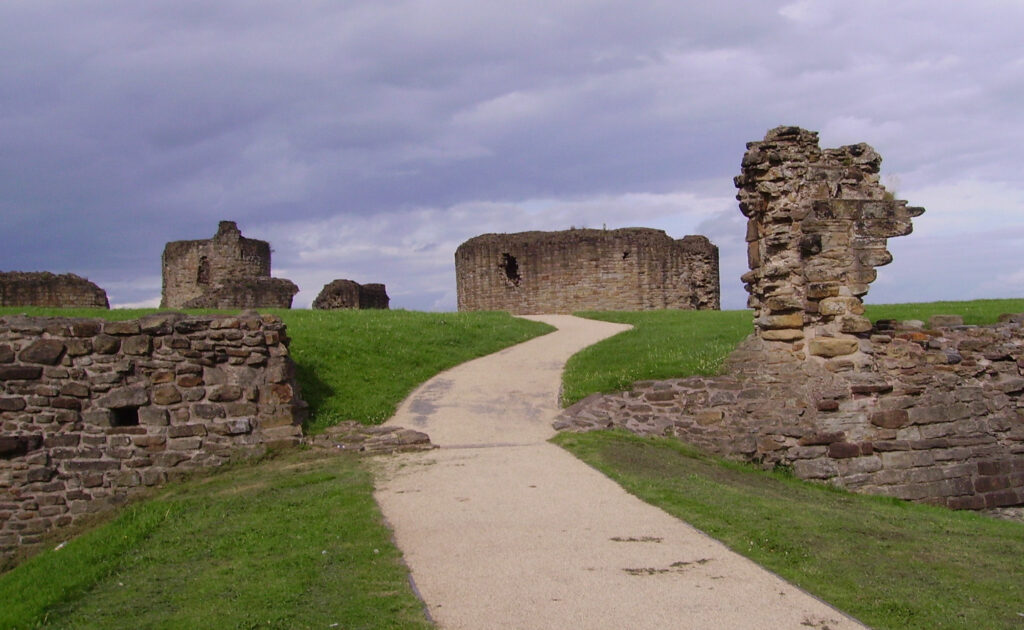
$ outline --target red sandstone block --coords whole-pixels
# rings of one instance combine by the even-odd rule
[[[983,476],[975,478],[974,483],[974,490],[979,493],[986,493],[998,490],[1004,490],[1010,487],[1010,477],[1003,475],[997,476]]]
[[[1020,502],[1020,497],[1016,491],[1011,489],[1007,489],[989,493],[984,495],[986,506],[987,508],[1002,507],[1016,505]]]
[[[798,444],[802,446],[827,445],[845,440],[845,431],[836,432],[816,433],[799,439]]]
[[[848,442],[837,442],[829,445],[828,451],[828,455],[833,458],[838,459],[861,456],[861,448],[859,444]]]
[[[1013,472],[1014,466],[1012,462],[1008,461],[986,461],[982,462],[978,462],[978,474],[983,476],[994,475],[998,475]]]
[[[950,509],[961,510],[978,510],[986,508],[986,502],[985,497],[978,495],[971,495],[967,496],[963,496],[947,497],[946,504]]]

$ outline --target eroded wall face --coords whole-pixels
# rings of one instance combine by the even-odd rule
[[[485,235],[469,240],[458,248],[455,257],[459,310],[504,310],[519,314],[560,313],[589,310],[719,309],[718,249],[703,237],[688,237],[677,242],[658,230],[630,228],[617,230],[573,230],[562,232],[533,232],[503,235]]]
[[[229,221],[222,221],[214,238],[208,240],[178,241],[166,244],[162,258],[163,288],[161,308],[290,308],[292,299],[299,290],[290,280],[271,278],[271,250],[268,242],[243,237],[235,224]]]
[[[105,291],[90,281],[73,274],[56,275],[48,272],[0,272],[0,306],[29,306],[59,308],[109,308],[109,302]]]
[[[172,312],[124,322],[78,319],[0,317],[0,562],[21,546],[37,544],[48,530],[69,525],[84,515],[111,507],[139,489],[174,480],[195,469],[219,465],[235,455],[262,450],[267,443],[298,441],[305,408],[296,388],[284,324],[272,315],[186,317]]]
[[[859,355],[850,359],[865,360],[856,337],[871,330],[861,300],[878,274],[874,269],[893,260],[886,248],[887,238],[909,234],[912,230],[911,219],[925,210],[908,206],[906,201],[892,199],[878,179],[881,157],[866,143],[822,151],[816,133],[793,127],[782,127],[770,130],[763,141],[749,143],[736,184],[741,211],[748,218],[747,233],[749,271],[742,278],[749,293],[748,305],[755,310],[755,331],[763,340],[796,343],[812,357],[830,358]]]

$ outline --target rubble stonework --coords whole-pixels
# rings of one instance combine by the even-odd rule
[[[748,219],[747,232],[749,272],[741,277],[750,295],[747,305],[754,309],[756,335],[768,341],[800,342],[806,349],[806,356],[827,358],[859,354],[857,336],[871,330],[861,300],[876,277],[875,267],[890,263],[893,257],[886,249],[886,238],[911,233],[911,218],[923,214],[924,208],[907,207],[907,202],[893,199],[879,182],[880,156],[866,143],[823,150],[818,147],[818,134],[795,127],[780,127],[769,131],[762,142],[750,142],[742,161],[742,174],[735,178],[740,210]]]
[[[362,285],[348,279],[337,279],[324,286],[311,306],[315,309],[389,309],[389,300],[384,284],[373,283]]]
[[[95,284],[82,277],[70,273],[57,275],[49,272],[0,272],[0,306],[28,306],[58,308],[110,308],[106,292]]]
[[[0,317],[0,559],[9,558],[16,548],[38,543],[46,531],[73,523],[82,516],[117,505],[139,489],[174,480],[195,469],[216,466],[241,453],[258,452],[269,444],[299,442],[305,409],[294,380],[284,324],[276,316],[245,313],[239,316],[187,316],[168,312],[130,321],[12,317]]]
[[[660,230],[641,228],[624,228],[615,230],[575,229],[558,232],[527,232],[511,234],[486,234],[468,240],[457,248],[455,259],[459,311],[504,310],[518,314],[565,313],[583,310],[719,309],[719,278],[718,249],[704,236],[688,236],[676,241]]]
[[[225,309],[267,308],[291,308],[292,299],[299,289],[290,280],[271,277],[271,252],[269,242],[243,237],[233,221],[221,221],[216,236],[207,240],[179,241],[167,243],[162,256],[163,283],[161,308],[202,308]]]
[[[867,144],[819,151],[815,133],[785,126],[769,132],[764,142],[750,144],[737,185],[742,212],[749,218],[750,272],[744,276],[755,312],[755,331],[728,357],[724,376],[640,382],[628,393],[592,396],[565,411],[556,424],[558,429],[585,430],[618,426],[643,434],[674,436],[713,452],[770,466],[788,466],[800,478],[822,480],[851,489],[960,508],[977,509],[1024,504],[1024,315],[1007,316],[994,326],[963,326],[959,317],[934,317],[930,328],[881,320],[873,327],[864,317],[860,299],[876,276],[873,267],[890,261],[885,238],[910,232],[910,218],[924,212],[890,199],[876,179],[880,158]]]

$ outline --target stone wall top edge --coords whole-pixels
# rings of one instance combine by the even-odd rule
[[[249,320],[258,320],[263,323],[276,324],[282,322],[281,318],[276,315],[268,313],[261,313],[257,310],[248,310],[237,313],[217,313],[191,314],[173,310],[162,310],[154,313],[136,318],[123,320],[110,320],[103,318],[52,316],[31,316],[18,314],[0,315],[0,324],[8,325],[13,324],[21,325],[44,324],[52,324],[90,322],[121,325],[133,323],[148,323],[158,320],[164,320],[170,323],[189,322],[206,322],[221,321],[230,319]]]
[[[88,278],[69,272],[58,274],[48,271],[4,271],[0,270],[0,280],[28,281],[35,282],[42,280],[56,280],[61,279],[75,281],[83,281],[88,282]]]
[[[164,252],[165,256],[172,252],[174,254],[186,252],[205,245],[215,242],[215,238],[209,238],[205,239],[169,241],[165,245]],[[269,253],[270,245],[268,241],[241,236],[237,240],[241,243],[243,247],[251,247],[266,248]]]
[[[661,240],[673,240],[662,230],[652,228],[630,227],[607,230],[590,228],[583,228],[559,231],[530,231],[514,233],[493,233],[483,234],[469,239],[460,246],[475,246],[495,244],[514,244],[518,245],[538,243],[577,242],[626,237],[631,238],[653,238]]]

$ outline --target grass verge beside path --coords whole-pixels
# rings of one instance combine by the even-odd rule
[[[253,466],[241,466],[171,487],[148,501],[125,508],[115,519],[67,543],[61,550],[41,553],[0,578],[0,627],[5,628],[429,628],[421,604],[408,588],[407,571],[373,500],[371,476],[355,457],[300,451]]]
[[[853,494],[707,456],[675,440],[637,437],[614,431],[560,435],[553,440],[639,497],[684,520],[752,560],[874,628],[992,628],[1021,628],[1024,609],[1024,525],[891,499]]]
[[[631,324],[634,328],[585,349],[570,358],[563,373],[562,405],[568,406],[593,393],[623,391],[639,380],[664,379],[693,375],[710,375],[718,373],[725,357],[752,329],[752,311],[696,311],[663,310],[639,312],[579,312],[577,316],[606,321]]]
[[[420,384],[436,374],[459,364],[554,330],[546,324],[512,317],[505,312],[429,313],[409,311],[337,311],[274,311],[285,320],[291,340],[291,354],[296,363],[303,397],[314,411],[306,429],[315,433],[344,420],[356,420],[368,424],[380,424],[394,414],[398,404]]]

